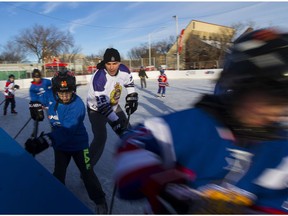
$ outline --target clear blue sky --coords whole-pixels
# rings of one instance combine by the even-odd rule
[[[127,56],[127,52],[133,48],[148,42],[150,33],[152,43],[176,35],[176,23],[174,15],[178,16],[178,26],[179,32],[188,25],[191,20],[198,20],[228,26],[238,22],[244,22],[252,21],[256,23],[257,27],[278,26],[288,31],[288,2],[258,1],[253,2],[249,1],[240,2],[236,1],[209,2],[205,1],[183,1],[179,2],[173,1],[127,1],[123,2],[115,1],[88,1],[84,2],[78,1],[65,1],[61,2],[57,1],[46,2],[40,1],[35,2],[33,1],[28,2],[22,1],[15,2],[7,1],[2,1],[0,4],[0,29],[1,33],[0,40],[0,52],[2,46],[10,39],[21,32],[22,29],[31,28],[34,24],[38,24],[49,27],[53,25],[62,30],[71,32],[75,40],[75,44],[82,48],[82,53],[87,55],[100,53],[108,47],[113,47],[119,50],[122,56]]]

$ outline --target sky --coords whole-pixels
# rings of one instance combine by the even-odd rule
[[[239,22],[243,23],[254,22],[257,28],[276,26],[288,31],[288,2],[284,1],[171,1],[60,1],[0,1],[0,53],[3,49],[3,46],[12,38],[19,34],[25,29],[30,29],[36,24],[47,27],[54,26],[63,31],[69,31],[72,35],[75,41],[75,45],[81,48],[81,53],[87,55],[103,53],[106,48],[111,47],[117,48],[123,58],[127,57],[127,53],[133,48],[138,47],[144,44],[153,43],[163,40],[180,33],[181,29],[185,29],[192,20],[197,20],[225,26],[230,26]],[[33,60],[32,56],[28,59]]]

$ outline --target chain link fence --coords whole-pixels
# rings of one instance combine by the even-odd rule
[[[16,79],[20,79],[31,78],[33,69],[37,68],[42,71],[43,77],[52,77],[55,71],[62,69],[63,67],[59,66],[47,67],[44,68],[44,64],[32,62],[25,63],[13,62],[9,62],[0,62],[0,80],[7,80],[9,75],[12,74],[14,75]],[[146,70],[159,70],[160,67],[163,67],[168,70],[174,70],[177,68],[176,61],[176,56],[161,56],[159,57],[144,58],[138,59],[122,60],[122,63],[129,67],[132,72],[138,72],[142,65]],[[217,68],[222,68],[222,62],[217,60],[211,61],[193,61],[195,62],[184,61],[180,57],[180,70],[208,69]],[[84,75],[93,73],[98,62],[90,62],[90,66],[84,61],[77,60],[77,61],[68,63],[67,68],[72,71],[77,75]]]

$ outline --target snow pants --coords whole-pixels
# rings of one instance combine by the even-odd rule
[[[102,189],[102,187],[97,177],[94,172],[93,168],[90,163],[89,149],[88,148],[81,151],[74,151],[70,152],[55,150],[54,148],[55,160],[55,164],[54,171],[53,175],[60,181],[64,184],[65,184],[66,171],[72,157],[75,162],[75,163],[79,170],[83,179],[84,184],[89,196],[91,200],[95,202],[95,204],[101,204],[106,201],[105,200],[105,194]]]
[[[16,106],[15,98],[14,97],[12,98],[6,98],[5,101],[4,107],[4,111],[7,111],[7,109],[10,103],[11,103],[11,112],[14,111],[14,110]]]
[[[166,86],[159,86],[158,91],[157,93],[160,94],[165,95],[166,91]]]

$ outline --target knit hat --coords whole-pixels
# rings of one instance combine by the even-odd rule
[[[35,78],[41,78],[41,73],[39,69],[34,69],[32,73],[32,77]]]
[[[120,62],[121,60],[120,55],[118,51],[119,50],[117,50],[113,48],[107,48],[105,52],[103,61],[106,63],[109,62],[116,62],[114,61]]]

